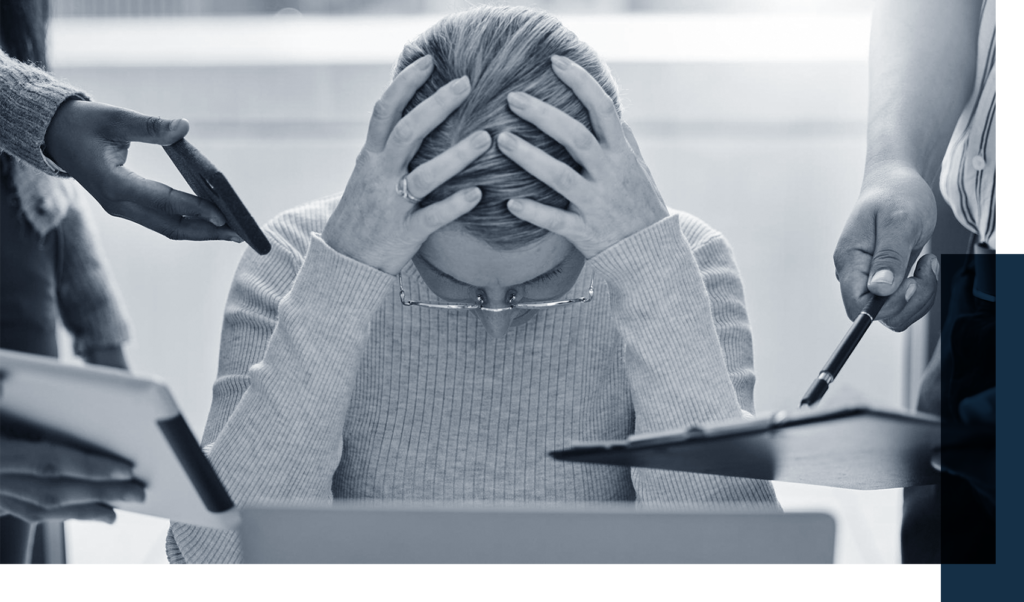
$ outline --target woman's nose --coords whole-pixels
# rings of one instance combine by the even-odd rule
[[[483,323],[487,331],[489,336],[496,338],[504,338],[509,330],[514,311],[492,312],[488,312],[478,311],[474,312]]]

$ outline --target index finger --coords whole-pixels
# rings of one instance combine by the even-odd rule
[[[614,148],[620,148],[626,144],[620,123],[619,116],[611,99],[594,77],[582,67],[563,56],[554,55],[551,60],[555,75],[571,89],[587,109],[592,124],[599,140]]]
[[[3,438],[0,456],[0,473],[7,475],[17,474],[53,478],[64,477],[95,481],[132,480],[132,466],[125,461],[86,452],[67,446],[50,442],[37,442]]]
[[[366,144],[367,149],[376,152],[382,151],[392,130],[401,117],[403,111],[415,94],[431,75],[433,68],[433,58],[429,55],[425,55],[408,66],[398,74],[374,106],[369,128]]]

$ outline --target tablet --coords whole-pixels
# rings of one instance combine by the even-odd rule
[[[569,448],[550,452],[551,456],[559,460],[652,468],[828,486],[847,489],[872,490],[931,484],[938,481],[940,473],[931,466],[931,456],[940,446],[940,419],[930,414],[858,406],[830,409],[810,408],[753,419],[740,419],[697,426],[682,431],[634,436],[622,441],[578,443]],[[941,440],[946,446],[954,442]]]
[[[258,253],[262,255],[269,253],[271,244],[225,177],[216,167],[191,144],[183,138],[172,145],[163,147],[196,196],[213,203],[225,217],[228,226]]]
[[[0,422],[5,436],[32,439],[42,438],[74,446],[86,451],[120,458],[132,464],[134,476],[146,486],[146,499],[142,502],[108,502],[113,507],[200,526],[235,530],[239,519],[237,510],[213,468],[204,455],[165,385],[152,379],[134,376],[125,371],[99,366],[66,365],[53,358],[0,349]]]

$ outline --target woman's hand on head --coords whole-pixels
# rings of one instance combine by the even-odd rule
[[[75,519],[113,523],[116,515],[108,503],[116,501],[142,502],[145,496],[143,485],[132,479],[132,467],[124,461],[85,452],[67,446],[45,441],[39,442],[0,437],[0,514],[11,514],[28,522]]]
[[[565,58],[556,56],[552,60],[554,72],[575,94],[587,109],[597,137],[581,123],[555,107],[524,93],[514,92],[508,95],[508,104],[515,114],[536,126],[563,146],[583,168],[582,174],[508,131],[498,135],[498,147],[508,158],[570,201],[570,206],[565,211],[527,199],[511,199],[508,204],[509,211],[521,219],[565,237],[588,259],[626,238],[669,216],[668,210],[642,158],[629,128],[621,122],[612,101],[600,85],[585,69]]]
[[[410,172],[407,165],[417,152],[424,138],[468,98],[471,82],[465,77],[449,82],[403,117],[402,111],[432,73],[434,63],[429,55],[411,64],[398,75],[374,107],[366,143],[357,159],[356,166],[340,201],[322,233],[325,242],[339,252],[386,273],[395,274],[416,254],[422,244],[431,234],[473,209],[482,197],[479,188],[464,189],[439,202],[421,208],[418,203],[404,197],[397,188],[401,179],[406,178],[408,194],[419,200],[457,174],[490,148],[490,136],[484,131],[474,132],[448,150]]]
[[[185,120],[166,120],[95,102],[68,100],[62,104],[52,118],[45,135],[46,150],[55,163],[76,180],[96,199],[107,213],[130,220],[175,240],[241,240],[225,223],[225,218],[212,203],[157,182],[145,179],[124,167],[131,141],[170,146],[184,137],[190,128]]]

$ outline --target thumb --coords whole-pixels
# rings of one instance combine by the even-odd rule
[[[871,261],[867,288],[872,293],[882,296],[889,296],[899,288],[907,272],[908,266],[911,260],[913,242],[917,237],[917,233],[912,226],[905,224],[894,224],[890,223],[883,228],[876,225],[876,243]]]
[[[125,111],[122,118],[118,120],[117,134],[122,140],[155,144],[166,146],[173,144],[185,137],[189,130],[189,123],[184,119],[169,120],[153,116],[149,116],[129,111]]]

